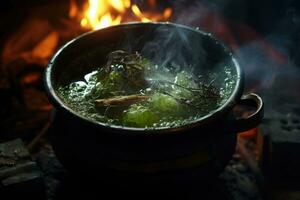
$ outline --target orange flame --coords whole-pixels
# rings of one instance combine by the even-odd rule
[[[69,16],[72,18],[79,18],[81,26],[85,28],[94,30],[104,28],[113,25],[119,24],[123,22],[136,21],[146,22],[155,21],[166,21],[171,17],[172,13],[172,8],[166,8],[162,13],[152,12],[142,12],[140,8],[136,4],[132,4],[130,0],[88,0],[85,5],[82,12],[79,11],[78,6],[75,2],[75,0],[70,0],[70,5]],[[153,10],[156,5],[156,0],[148,0],[149,7]]]
[[[134,4],[131,8],[133,13],[139,18],[140,18],[142,22],[150,22],[151,20],[145,17],[140,10],[138,6]]]

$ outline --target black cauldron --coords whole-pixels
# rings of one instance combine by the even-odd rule
[[[237,61],[223,43],[216,39],[212,35],[193,28],[171,23],[128,23],[90,32],[76,38],[65,45],[57,52],[50,62],[46,70],[45,79],[46,88],[50,99],[55,107],[55,114],[52,133],[52,140],[55,152],[66,168],[72,171],[76,171],[84,169],[96,174],[104,170],[106,175],[108,171],[113,172],[118,177],[123,176],[134,177],[146,177],[150,180],[163,177],[184,179],[217,176],[232,157],[235,147],[237,133],[256,127],[260,122],[263,116],[263,104],[261,98],[255,94],[250,94],[242,96],[244,84],[243,74]],[[235,75],[235,85],[228,100],[221,106],[200,119],[180,127],[152,129],[123,127],[104,124],[99,122],[94,122],[81,116],[69,108],[56,93],[57,84],[78,78],[104,63],[109,52],[120,49],[142,52],[146,44],[150,44],[151,53],[162,58],[173,52],[172,59],[180,64],[188,60],[203,73],[207,69],[220,71],[219,75],[224,80],[229,77],[221,70],[227,64]],[[233,108],[238,105],[255,106],[255,111],[246,118],[237,118],[233,113]],[[221,81],[220,86],[225,83]]]

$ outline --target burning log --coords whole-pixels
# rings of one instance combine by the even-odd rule
[[[56,31],[52,31],[43,38],[31,51],[22,53],[20,56],[25,60],[26,60],[28,64],[31,64],[38,63],[43,66],[46,66],[48,63],[49,58],[51,57],[57,46],[58,45],[59,37],[58,33]]]
[[[43,39],[44,38],[51,32],[51,28],[49,23],[47,20],[43,19],[30,19],[22,25],[20,29],[16,30],[16,32],[9,38],[4,46],[3,50],[2,55],[3,64],[6,65],[16,59],[23,53],[27,52],[31,52]],[[36,27],[34,28],[27,28],[29,27]]]

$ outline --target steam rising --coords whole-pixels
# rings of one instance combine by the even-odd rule
[[[206,53],[201,44],[197,45],[191,43],[191,39],[187,38],[190,36],[186,33],[188,32],[183,33],[182,30],[175,27],[171,29],[162,26],[153,32],[154,38],[151,42],[146,43],[142,49],[141,53],[156,63],[162,66],[169,66],[177,69],[174,70],[182,70],[183,67],[187,67],[191,65],[195,66],[199,66],[206,62]],[[184,70],[190,70],[189,68]],[[194,53],[197,52],[197,54]]]
[[[142,56],[148,59],[157,66],[157,73],[153,74],[155,77],[155,79],[162,80],[170,80],[170,76],[171,76],[183,70],[187,72],[196,74],[202,71],[204,71],[207,64],[207,53],[202,44],[202,38],[197,34],[187,29],[170,25],[165,26],[164,25],[155,27],[155,29],[145,33],[139,38],[133,37],[131,32],[127,35],[125,40],[123,43],[121,48],[127,51],[132,52],[137,51],[142,54]]]
[[[300,75],[300,58],[299,54],[300,40],[300,16],[299,7],[291,3],[296,1],[283,2],[275,1],[268,1],[259,3],[261,10],[254,10],[248,9],[257,1],[232,1],[234,0],[225,1],[212,0],[192,1],[180,0],[171,2],[175,14],[172,20],[173,22],[193,27],[198,27],[202,30],[212,33],[219,39],[223,41],[231,48],[241,67],[245,73],[246,92],[257,92],[270,102],[266,102],[266,110],[272,110],[277,104],[273,107],[271,102],[279,99],[279,106],[282,100],[287,103],[295,103],[300,102],[300,97],[299,93],[300,89],[299,79]],[[156,36],[152,42],[143,47],[143,54],[152,57],[156,62],[175,67],[187,66],[191,63],[201,66],[205,63],[207,54],[201,47],[193,45],[189,40],[189,36],[175,29],[171,34],[165,34],[165,29],[157,30]],[[247,23],[249,18],[254,18],[258,19],[261,25],[260,30],[265,33],[260,33]],[[273,8],[269,10],[263,9],[271,3],[277,6],[277,10]],[[180,43],[174,42],[180,38]],[[193,56],[197,51],[198,57]],[[274,14],[278,15],[277,20]],[[279,9],[284,12],[278,12]],[[279,13],[283,14],[279,17]]]
[[[201,1],[193,1],[189,5],[184,1],[175,1],[173,7],[177,17],[173,20],[177,23],[199,28],[207,32],[211,32],[218,38],[222,40],[231,47],[235,57],[237,58],[245,74],[246,80],[246,92],[252,91],[258,93],[264,97],[266,101],[266,113],[273,109],[278,109],[278,105],[293,103],[299,104],[300,100],[299,92],[300,88],[299,80],[300,74],[300,58],[299,54],[300,40],[300,15],[299,6],[297,7],[295,1],[271,1],[261,2],[257,4],[264,7],[260,10],[251,11],[249,7],[255,3],[252,1],[213,1],[203,0]],[[259,33],[254,28],[247,24],[247,17],[254,18],[260,20],[261,29],[264,33]],[[273,3],[276,8],[266,10],[263,8],[269,6]]]

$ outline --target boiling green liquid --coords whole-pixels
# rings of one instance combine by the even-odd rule
[[[224,67],[223,75],[221,87],[213,85],[215,84],[209,81],[214,80],[218,83],[218,73],[211,73],[206,76],[206,81],[201,78],[197,78],[191,73],[187,71],[171,72],[167,70],[158,70],[158,66],[144,66],[142,77],[134,77],[136,82],[132,82],[122,76],[122,66],[111,66],[112,70],[108,73],[100,69],[95,70],[83,76],[81,80],[77,80],[65,85],[58,87],[57,92],[65,104],[80,115],[90,120],[104,123],[110,125],[144,128],[167,128],[180,126],[196,120],[212,112],[226,102],[230,96],[236,84],[236,79],[229,67]],[[144,95],[150,97],[146,100],[128,105],[98,106],[94,100],[111,98],[117,96],[134,95]]]

